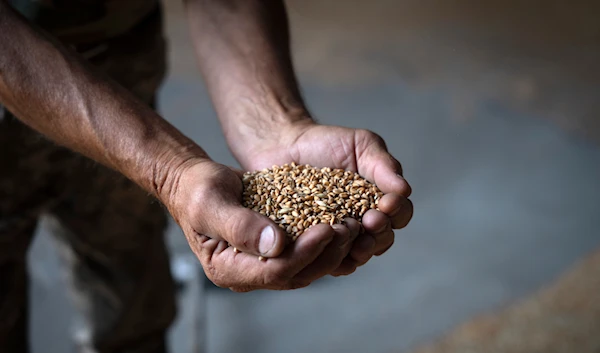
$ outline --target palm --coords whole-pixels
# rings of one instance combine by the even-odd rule
[[[318,167],[339,168],[356,172],[375,184],[386,194],[379,203],[380,211],[370,210],[362,219],[366,234],[357,239],[349,256],[336,272],[342,274],[352,272],[355,267],[364,263],[374,254],[382,254],[393,242],[394,236],[392,228],[403,228],[412,216],[412,204],[406,198],[410,193],[410,187],[403,178],[399,176],[402,172],[400,164],[387,151],[384,141],[377,135],[369,131],[332,126],[312,124],[287,129],[272,140],[260,143],[258,148],[234,151],[242,166],[248,170],[256,170],[287,163],[308,164]],[[402,204],[406,205],[402,211],[398,211]]]
[[[364,150],[362,141],[357,140],[357,130],[339,127],[313,125],[294,134],[284,146],[264,146],[247,160],[242,159],[243,166],[248,169],[253,170],[271,167],[273,164],[279,165],[294,162],[298,164],[308,164],[319,167],[340,168],[357,172],[361,166],[358,158]]]
[[[238,159],[246,170],[256,170],[287,163],[308,164],[318,167],[340,168],[356,172],[370,181],[377,184],[384,193],[394,193],[406,196],[410,195],[410,188],[406,182],[396,175],[402,174],[401,164],[388,153],[384,142],[378,135],[366,130],[312,124],[294,129],[286,130],[276,143],[265,143],[256,149],[245,153],[238,154]]]

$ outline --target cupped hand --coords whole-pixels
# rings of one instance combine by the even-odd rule
[[[259,289],[274,289],[279,290],[301,288],[330,273],[340,266],[351,250],[358,233],[358,226],[348,227],[340,225],[331,226],[322,224],[311,227],[295,242],[286,246],[287,238],[284,232],[268,218],[241,205],[242,186],[241,173],[230,168],[210,161],[203,161],[180,168],[177,172],[167,197],[163,201],[184,232],[191,248],[201,262],[206,274],[217,286],[230,288],[235,291],[249,291]],[[259,261],[258,256],[264,257],[266,261]]]
[[[394,244],[394,230],[405,227],[413,216],[413,203],[408,199],[412,189],[403,177],[401,164],[387,151],[386,144],[380,136],[367,130],[321,125],[310,122],[294,123],[271,134],[264,133],[253,144],[230,142],[230,146],[235,156],[244,168],[254,170],[294,162],[298,164],[308,164],[318,167],[340,168],[356,172],[378,186],[384,194],[378,205],[378,210],[370,210],[363,216],[362,223],[364,230],[355,240],[350,252],[338,268],[332,271],[331,275],[346,275],[354,272],[357,267],[363,265],[373,256],[382,254]]]

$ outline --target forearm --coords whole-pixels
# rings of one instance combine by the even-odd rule
[[[195,45],[200,67],[225,133],[229,141],[247,134],[260,137],[262,132],[276,129],[288,123],[310,118],[307,111],[298,88],[290,57],[288,23],[283,1],[275,0],[188,0],[187,5],[192,36]]]
[[[202,150],[144,104],[138,101],[124,89],[88,69],[78,58],[30,25],[0,0],[0,81],[0,102],[23,122],[56,142],[121,172],[151,193],[159,195],[170,181],[171,170],[178,168],[194,158],[206,156]]]

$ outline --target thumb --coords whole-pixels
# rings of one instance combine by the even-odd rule
[[[252,210],[245,208],[238,204],[231,204],[220,207],[218,219],[214,223],[214,232],[228,242],[232,246],[244,252],[265,257],[275,257],[281,254],[285,247],[286,241],[286,237],[285,232],[268,218]]]
[[[367,146],[357,161],[359,174],[363,175],[368,180],[374,183],[385,193],[394,193],[405,197],[409,197],[411,193],[411,187],[402,175],[402,167],[399,161],[394,158],[387,150],[385,143],[381,137],[369,131],[363,138],[363,146]]]

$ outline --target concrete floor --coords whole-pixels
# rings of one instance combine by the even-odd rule
[[[600,353],[600,301],[598,295],[600,291],[600,249],[573,266],[555,281],[537,292],[500,309],[478,315],[455,328],[438,340],[427,343],[411,352],[416,353],[458,353],[475,352],[498,353],[518,352],[535,353]]]
[[[359,1],[331,2],[291,0],[289,4],[294,38],[294,55],[306,99],[315,115],[324,123],[373,129],[384,137],[390,150],[401,162],[414,191],[415,216],[408,229],[398,232],[396,244],[386,256],[376,259],[348,278],[322,280],[307,288],[290,292],[262,292],[239,294],[202,286],[196,271],[181,271],[191,277],[182,298],[182,313],[172,333],[173,352],[187,353],[198,343],[202,352],[400,352],[433,338],[475,314],[497,308],[548,283],[578,259],[600,246],[600,147],[600,99],[600,71],[595,67],[600,58],[600,25],[595,19],[596,5],[572,4],[548,7],[532,2],[502,2],[484,6],[460,0],[456,3],[382,0],[368,3]],[[162,90],[160,111],[171,121],[199,143],[219,162],[233,164],[195,66],[179,1],[166,1],[169,36],[171,40],[171,73]],[[35,352],[68,352],[68,334],[73,318],[48,237],[40,233],[31,252],[37,260],[32,263],[32,339]],[[196,266],[178,229],[173,226],[169,239],[179,265]],[[203,313],[205,320],[195,321],[194,313]]]

